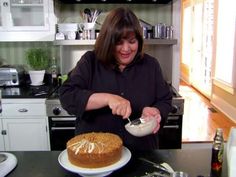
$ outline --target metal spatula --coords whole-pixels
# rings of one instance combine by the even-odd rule
[[[133,120],[131,121],[128,117],[128,120],[131,126],[132,125],[138,125],[142,123],[140,118]]]

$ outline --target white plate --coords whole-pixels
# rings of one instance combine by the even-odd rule
[[[0,163],[0,177],[4,177],[5,176],[14,169],[17,164],[17,159],[14,154],[5,152],[0,152],[2,154],[6,155],[7,159],[4,161]]]
[[[67,151],[66,149],[59,154],[58,160],[61,166],[67,170],[78,174],[84,177],[101,177],[106,176],[112,173],[113,171],[118,169],[122,167],[127,164],[131,157],[131,153],[128,148],[124,147],[123,146],[121,159],[117,162],[111,165],[105,167],[97,168],[84,168],[76,166],[70,163],[69,159],[68,161],[68,156]]]

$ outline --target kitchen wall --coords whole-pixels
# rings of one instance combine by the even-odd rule
[[[8,64],[26,65],[25,58],[25,52],[28,48],[45,46],[51,50],[52,56],[59,60],[60,54],[60,46],[54,46],[52,42],[0,42],[0,63],[2,62]],[[87,8],[91,8],[100,9],[104,11],[98,19],[98,22],[102,23],[108,11],[115,7],[111,4],[62,4],[56,0],[54,3],[54,8],[55,14],[58,19],[58,23],[75,23],[82,22],[81,15],[80,17],[80,12]],[[127,6],[134,10],[138,17],[149,23],[153,25],[162,22],[167,24],[171,24],[172,17],[171,12],[171,5],[153,4],[116,4],[115,6],[123,6]],[[99,28],[99,25],[96,26]]]
[[[58,19],[58,23],[82,22],[82,19],[80,13],[82,11],[86,8],[89,8],[100,9],[104,12],[98,17],[98,22],[102,22],[105,16],[107,15],[108,11],[114,8],[114,6],[117,7],[122,6],[126,6],[132,9],[138,17],[138,18],[143,19],[143,20],[148,22],[153,25],[157,23],[163,22],[167,24],[171,24],[172,15],[171,12],[172,8],[171,4],[114,4],[63,4],[59,3],[61,2],[55,1],[55,13]]]
[[[60,55],[58,46],[54,46],[52,42],[0,42],[0,64],[11,65],[25,65],[27,68],[27,65],[25,59],[25,53],[29,48],[36,47],[44,47],[49,49],[51,54],[51,57],[54,57],[58,59]]]

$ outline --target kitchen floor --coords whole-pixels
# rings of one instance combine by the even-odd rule
[[[227,140],[230,128],[233,126],[236,126],[236,123],[231,120],[212,105],[210,103],[208,99],[202,95],[192,87],[187,85],[183,82],[181,82],[179,92],[185,99],[184,108],[183,124],[182,135],[182,143],[207,143],[212,142],[215,132],[216,128],[223,128],[224,134],[224,139]]]

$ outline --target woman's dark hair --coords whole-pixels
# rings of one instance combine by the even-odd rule
[[[96,56],[101,62],[107,66],[112,66],[116,63],[114,53],[116,44],[122,39],[126,39],[128,38],[130,33],[134,33],[138,41],[138,50],[137,55],[142,55],[143,51],[143,42],[142,29],[140,25],[139,21],[135,14],[128,8],[125,8],[121,7],[119,8],[113,9],[107,16],[101,28],[98,38],[96,39],[95,48],[95,52]]]

